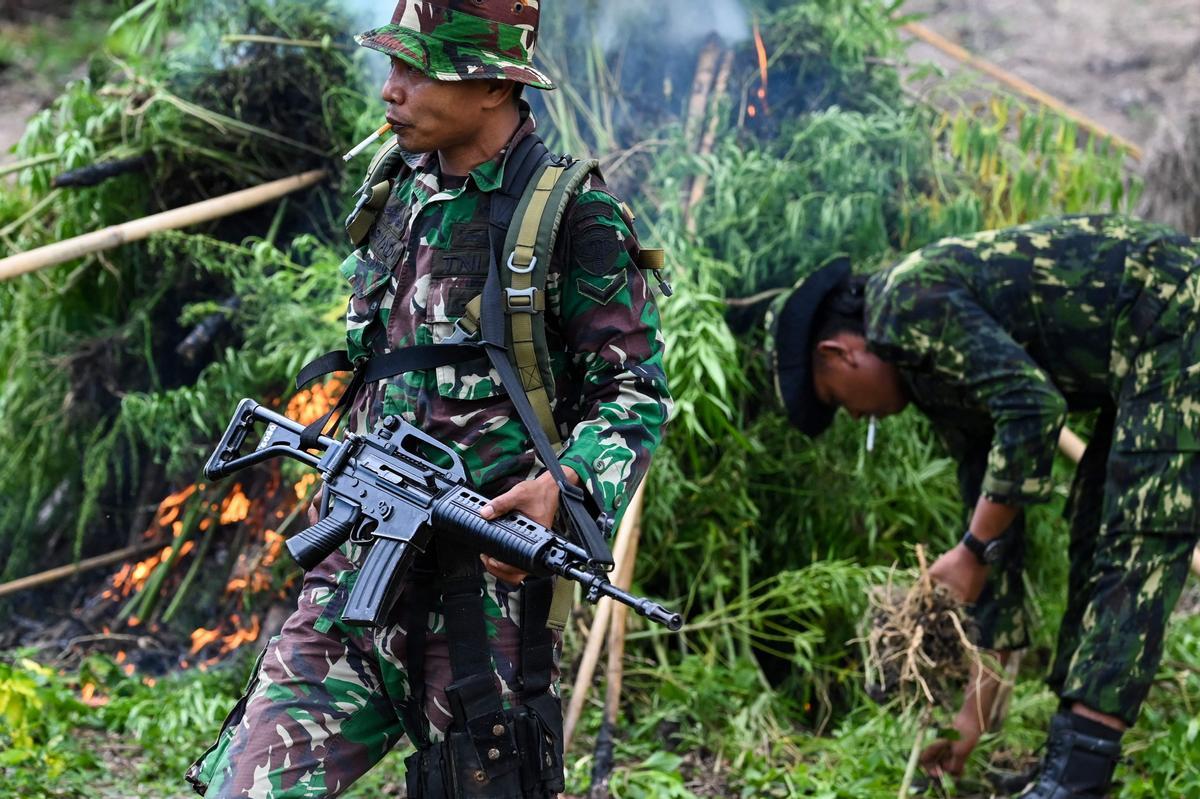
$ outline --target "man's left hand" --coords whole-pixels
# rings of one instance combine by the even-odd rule
[[[930,576],[934,582],[946,586],[963,603],[973,603],[978,598],[984,587],[989,574],[989,568],[979,562],[975,555],[960,543],[937,559],[930,569]]]
[[[492,499],[480,512],[480,516],[487,520],[499,519],[513,511],[522,513],[534,521],[546,527],[552,527],[559,505],[559,488],[550,472],[545,472],[536,479],[523,481],[507,492]],[[496,577],[512,584],[519,584],[527,577],[527,573],[485,555],[481,555],[485,568]],[[577,474],[568,466],[563,468],[568,480],[577,486],[581,482]]]

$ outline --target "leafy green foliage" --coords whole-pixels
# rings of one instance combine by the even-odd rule
[[[172,234],[0,285],[0,370],[9,376],[0,389],[0,437],[14,456],[0,465],[0,551],[8,577],[27,572],[32,565],[126,539],[130,513],[115,510],[131,506],[145,466],[158,459],[168,478],[191,479],[219,423],[240,397],[279,395],[304,359],[338,341],[335,308],[345,300],[336,268],[342,256],[326,245],[338,235],[340,202],[319,195],[305,203],[285,201],[194,232]],[[13,249],[29,248],[312,167],[325,166],[358,129],[368,103],[351,61],[339,49],[302,49],[252,44],[220,45],[221,32],[248,32],[288,37],[338,36],[350,26],[330,3],[250,3],[216,13],[213,4],[146,1],[114,23],[107,56],[93,60],[89,78],[76,82],[29,124],[17,157],[45,161],[18,173],[24,202],[0,202],[0,240]],[[202,314],[232,296],[240,301],[211,366],[184,363],[174,351]],[[51,189],[50,178],[64,170],[136,155],[151,157],[151,167],[88,189]],[[49,552],[37,534],[56,528],[76,531],[73,541],[56,537]],[[181,34],[169,46],[167,31]]]
[[[938,550],[956,539],[964,519],[951,463],[914,412],[882,422],[876,452],[866,452],[862,427],[843,417],[816,443],[791,430],[772,406],[759,329],[764,302],[836,255],[847,255],[865,272],[942,236],[1064,212],[1126,208],[1137,193],[1114,151],[1077,137],[1069,124],[1005,98],[983,107],[932,107],[909,99],[888,60],[904,58],[893,24],[899,5],[860,0],[764,0],[752,3],[771,58],[771,113],[750,124],[747,109],[758,71],[749,40],[737,43],[729,96],[715,104],[714,148],[701,154],[682,120],[690,69],[646,72],[662,100],[653,113],[633,106],[622,90],[659,40],[652,24],[616,45],[566,34],[604,4],[589,1],[546,8],[545,61],[564,88],[545,98],[554,148],[609,157],[616,183],[646,217],[649,243],[667,245],[676,295],[662,304],[676,414],[649,479],[639,586],[687,609],[688,626],[680,637],[632,626],[626,716],[612,792],[621,797],[761,796],[894,797],[914,722],[864,700],[855,637],[867,590],[892,566],[911,567],[916,541]],[[337,343],[345,290],[339,276],[338,199],[322,195],[243,217],[240,224],[169,234],[106,256],[0,286],[0,370],[15,377],[0,384],[0,436],[15,457],[0,465],[0,553],[10,574],[26,571],[49,528],[75,529],[75,549],[126,533],[99,513],[123,506],[150,461],[170,477],[189,481],[233,404],[243,396],[280,396],[300,363]],[[112,25],[106,56],[31,125],[17,155],[46,162],[20,172],[20,192],[0,194],[0,241],[14,249],[28,247],[330,160],[343,143],[357,141],[379,122],[358,62],[333,49],[219,44],[222,33],[250,33],[329,41],[350,30],[333,3],[258,0],[215,14],[210,0],[142,0]],[[209,739],[239,689],[227,674],[179,678],[150,689],[95,660],[79,676],[61,677],[34,666],[0,666],[0,695],[21,721],[10,723],[11,776],[35,784],[49,774],[96,768],[67,738],[71,727],[99,727],[153,745],[138,773],[173,773]],[[1124,796],[1189,795],[1199,789],[1188,766],[1197,753],[1195,672],[1170,666],[1196,662],[1200,631],[1190,622],[1172,631],[1164,682],[1152,697],[1146,729],[1130,735],[1142,766],[1128,776]],[[1030,514],[1029,583],[1038,617],[1034,648],[1049,648],[1061,608],[1066,556],[1058,503]],[[1038,745],[1054,699],[1036,684],[1036,661],[1017,693],[1009,731],[985,740],[972,767],[1003,748],[1026,753]],[[70,194],[49,188],[59,170],[146,152],[155,154],[153,169]],[[191,326],[218,312],[231,328],[204,368],[180,369],[171,352]],[[354,789],[362,797],[395,790],[396,757]],[[88,711],[73,698],[85,680],[103,688],[109,704]],[[577,754],[569,764],[574,789],[585,786],[592,759]],[[684,206],[699,175],[708,181],[697,205]],[[591,711],[583,721],[583,751],[600,718]]]
[[[60,674],[25,657],[11,664],[0,662],[0,715],[6,722],[0,730],[0,783],[13,795],[33,797],[106,796],[111,785],[115,795],[128,795],[134,790],[145,795],[179,795],[178,777],[205,746],[242,690],[250,663],[245,657],[216,671],[188,673],[157,681],[127,675],[122,667],[107,657],[91,656],[73,674]]]

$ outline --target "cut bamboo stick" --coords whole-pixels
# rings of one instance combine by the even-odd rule
[[[612,767],[613,740],[618,720],[622,687],[628,607],[622,604],[614,604],[608,634],[607,650],[606,689],[602,729],[596,743],[596,753],[588,799],[606,799],[610,795],[608,785]],[[618,587],[628,591],[633,581],[641,532],[641,519],[644,500],[644,480],[636,492],[626,513],[626,519],[633,519],[629,548],[614,580]]]
[[[685,138],[690,149],[694,151],[700,146],[701,125],[704,121],[710,95],[722,49],[721,39],[714,35],[707,40],[699,55],[685,119]]]
[[[6,596],[52,583],[95,569],[110,565],[154,551],[170,545],[169,541],[156,541],[133,546],[107,554],[83,560],[78,563],[55,568],[41,573],[25,577],[0,585],[0,597]]]
[[[1144,154],[1142,148],[1029,82],[989,61],[979,57],[920,23],[910,22],[901,26],[903,30],[952,58],[993,78],[1014,91],[1062,115],[1096,136],[1109,139],[1133,158],[1140,161]]]
[[[327,174],[324,170],[315,170],[107,228],[6,258],[0,260],[0,282],[21,275],[146,238],[156,233],[183,228],[235,214],[312,186],[326,178]]]
[[[714,83],[709,104],[709,123],[699,146],[698,153],[702,156],[710,155],[714,149],[721,116],[721,102],[726,95],[733,64],[733,50],[728,50],[724,55]],[[685,228],[688,232],[695,233],[697,228],[697,221],[693,211],[702,199],[707,190],[709,179],[708,172],[702,172],[693,178],[689,196],[684,209]]]
[[[588,634],[583,655],[573,684],[570,701],[564,720],[564,751],[568,751],[594,676],[607,635],[614,604],[609,598],[602,598],[596,606],[596,612]],[[622,519],[617,535],[613,553],[617,574],[621,573],[627,560],[635,528],[640,526],[640,520],[634,518],[632,506]],[[631,503],[636,502],[637,493]],[[639,485],[638,494],[643,489]]]

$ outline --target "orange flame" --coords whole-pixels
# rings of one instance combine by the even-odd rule
[[[220,632],[219,628],[210,630],[202,628],[198,628],[191,633],[191,642],[190,653],[194,655],[199,653],[204,647],[217,640],[220,636]]]
[[[757,92],[757,96],[763,102],[764,112],[766,108],[768,81],[768,56],[765,44],[756,18],[753,23],[753,31],[760,72],[761,85]],[[751,116],[756,115],[751,112]]]
[[[168,559],[174,546],[165,546],[160,552],[132,565],[127,563],[113,576],[112,581],[113,591],[119,592],[120,596],[127,596],[143,587],[158,565]],[[193,541],[186,541],[180,547],[178,557],[186,556],[194,549],[195,545]]]
[[[243,645],[253,643],[258,640],[261,628],[258,614],[252,614],[249,627],[236,629],[233,633],[222,638],[222,643],[220,654],[226,654]],[[235,624],[239,624],[239,617],[235,614],[232,618]]]
[[[97,694],[97,688],[95,684],[88,682],[80,688],[81,699],[84,704],[90,707],[101,707],[109,703],[109,697]]]
[[[244,492],[240,483],[235,485],[233,489],[222,503],[219,522],[223,525],[236,523],[243,521],[248,517],[250,509],[250,501]]]
[[[316,481],[318,476],[314,473],[307,473],[294,486],[295,492],[298,500],[302,500],[308,495],[309,491]]]
[[[339,379],[333,379],[323,384],[315,385],[311,388],[300,392],[291,398],[286,411],[286,415],[304,425],[310,424],[326,414],[335,406],[337,397],[343,384]]]
[[[159,503],[156,513],[156,524],[161,527],[168,527],[177,521],[181,511],[182,504],[198,490],[196,484],[191,484],[178,492],[169,495]],[[153,531],[147,531],[149,535],[153,535]]]

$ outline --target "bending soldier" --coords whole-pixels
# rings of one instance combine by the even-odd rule
[[[400,0],[390,24],[360,35],[359,43],[391,57],[391,72],[381,91],[396,140],[377,155],[349,229],[357,250],[341,268],[351,287],[346,360],[362,375],[366,364],[410,347],[500,336],[521,378],[505,380],[485,356],[369,380],[352,397],[349,428],[366,432],[384,415],[399,416],[460,452],[481,492],[494,499],[482,515],[492,519],[515,509],[548,526],[570,501],[615,520],[646,470],[670,411],[658,310],[640,264],[647,263],[627,212],[590,163],[579,166],[545,152],[521,88],[553,89],[550,79],[531,66],[539,22],[538,0]],[[432,799],[465,797],[552,798],[563,789],[562,718],[557,694],[559,634],[567,612],[549,579],[527,577],[504,564],[442,545],[414,566],[386,626],[352,627],[340,615],[364,552],[352,542],[306,575],[297,610],[261,656],[246,697],[233,710],[216,743],[189,771],[188,780],[207,797],[330,797],[338,795],[407,737],[418,749],[406,762],[407,795]],[[542,205],[565,185],[561,207],[547,206],[552,224],[529,224],[538,239],[525,241],[520,208],[540,189]],[[487,301],[493,282],[504,284],[501,304]],[[552,448],[550,458],[538,458],[543,434]]]
[[[1184,584],[1199,525],[1200,459],[1200,313],[1200,243],[1168,229],[1120,217],[1071,217],[936,242],[867,280],[851,276],[848,263],[833,263],[811,276],[786,301],[773,324],[778,385],[792,421],[813,437],[828,427],[838,406],[855,416],[887,416],[912,403],[926,415],[958,461],[963,496],[974,508],[964,540],[933,564],[932,576],[975,605],[985,647],[1004,652],[1025,646],[1020,508],[1050,498],[1055,447],[1068,410],[1095,410],[1099,418],[1070,492],[1070,591],[1049,683],[1061,700],[1038,776],[1025,795],[1037,799],[1104,796],[1109,792],[1124,729],[1135,723],[1161,657],[1165,624]],[[959,771],[986,723],[968,703],[956,719],[960,741],[939,743],[924,754],[931,772]]]

